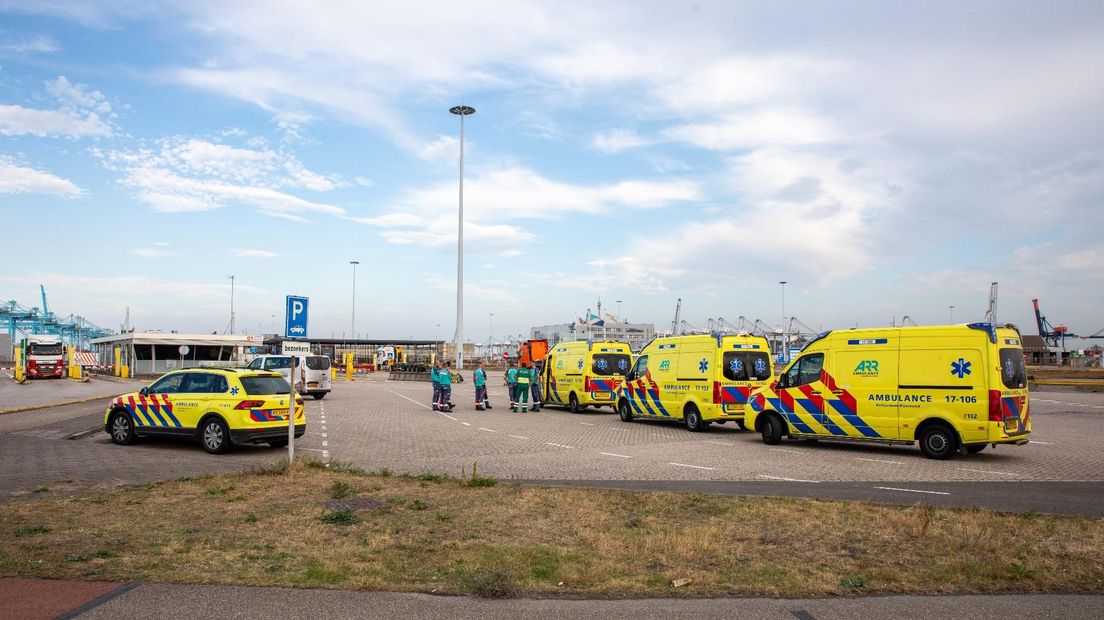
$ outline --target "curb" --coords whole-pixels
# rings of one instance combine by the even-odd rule
[[[0,409],[0,415],[15,413],[19,412],[43,409],[64,406],[89,402],[97,400],[105,400],[119,396],[115,393],[104,395],[99,395],[50,403],[22,406]]]

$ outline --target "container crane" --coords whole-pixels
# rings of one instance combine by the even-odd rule
[[[1066,325],[1062,325],[1052,326],[1045,316],[1041,314],[1039,306],[1038,299],[1032,299],[1035,314],[1040,335],[1048,345],[1064,349],[1064,339],[1067,337],[1077,337],[1076,334],[1071,333]]]

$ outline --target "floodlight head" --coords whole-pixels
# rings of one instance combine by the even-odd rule
[[[459,106],[455,106],[449,109],[450,113],[463,116],[468,115],[475,113],[475,109],[472,107],[464,105]]]

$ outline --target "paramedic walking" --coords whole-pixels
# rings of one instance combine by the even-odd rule
[[[506,386],[507,385],[510,403],[510,408],[516,410],[516,403],[515,398],[518,370],[511,363],[505,375]]]
[[[484,370],[482,362],[478,362],[476,370],[473,373],[473,380],[475,388],[475,404],[476,410],[493,409],[489,403],[488,395],[486,385],[486,371]]]

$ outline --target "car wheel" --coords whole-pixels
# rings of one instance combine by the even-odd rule
[[[130,445],[134,443],[136,439],[136,433],[133,422],[127,413],[121,412],[116,412],[112,416],[109,422],[109,426],[111,438],[114,443],[120,445]]]
[[[632,422],[634,417],[627,400],[621,400],[618,406],[618,411],[620,418],[623,422]]]
[[[966,449],[969,454],[975,454],[979,453],[985,449],[988,444],[975,444],[966,446]]]
[[[777,414],[767,414],[762,423],[761,430],[764,443],[768,445],[777,445],[781,443],[784,429],[784,422]]]
[[[211,417],[204,421],[200,430],[200,439],[204,448],[208,453],[215,454],[223,454],[229,451],[231,447],[231,441],[229,431],[225,423],[220,419],[216,417]]]
[[[312,393],[311,395],[314,399],[319,400],[323,399],[324,398],[326,394],[324,393]]]
[[[266,442],[270,447],[275,448],[282,448],[287,447],[288,443],[288,439],[284,438],[285,439],[273,440]]]
[[[923,453],[926,457],[937,460],[946,460],[953,456],[957,450],[957,438],[953,430],[943,424],[931,424],[922,431],[920,438],[920,446]]]
[[[578,399],[575,393],[573,391],[569,396],[569,410],[573,413],[581,413],[581,408]]]
[[[694,404],[688,404],[684,414],[684,421],[688,430],[695,432],[701,432],[707,429],[707,424],[702,418],[700,413]]]

